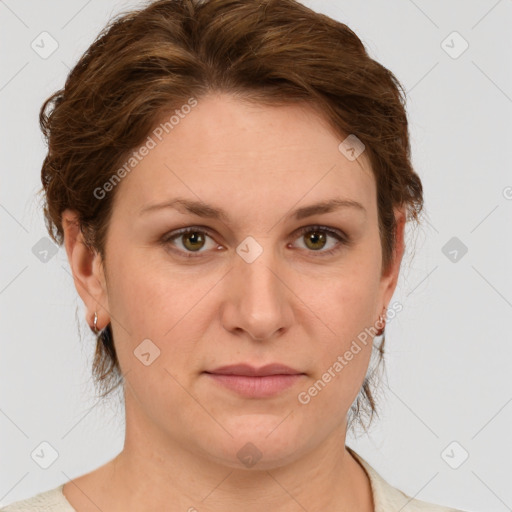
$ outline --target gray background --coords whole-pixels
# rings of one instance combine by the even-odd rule
[[[345,23],[357,33],[373,57],[394,72],[407,91],[414,164],[425,186],[426,214],[421,228],[409,232],[409,246],[395,298],[405,308],[387,327],[387,379],[382,385],[381,418],[372,428],[369,436],[347,437],[347,444],[360,453],[388,482],[414,497],[477,512],[512,510],[512,428],[512,383],[510,378],[512,297],[511,245],[512,212],[511,129],[512,98],[511,45],[512,1],[329,0],[310,0],[303,3]],[[115,401],[97,403],[90,375],[94,340],[84,319],[84,308],[75,289],[63,247],[45,262],[36,257],[41,239],[47,236],[36,192],[40,187],[40,167],[46,151],[36,117],[44,99],[63,85],[67,72],[112,15],[139,2],[83,0],[39,2],[0,0],[1,46],[0,77],[1,139],[2,143],[0,203],[1,250],[0,299],[1,308],[0,407],[0,506],[41,492],[90,471],[114,457],[123,448],[123,416]],[[30,456],[43,440],[53,445],[59,456],[48,469],[42,469]],[[59,43],[55,53],[44,59],[31,48],[32,40],[42,46],[40,33],[46,31]],[[459,464],[467,451],[469,458],[456,469]],[[470,46],[460,55],[465,40]]]

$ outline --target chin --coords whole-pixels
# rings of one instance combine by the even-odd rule
[[[232,437],[221,429],[218,430],[220,438],[214,445],[217,449],[213,451],[211,443],[204,448],[216,461],[226,466],[238,469],[255,471],[275,469],[290,463],[299,458],[303,450],[301,445],[308,436],[301,432],[285,419],[286,414],[281,417],[274,415],[253,415],[238,416],[233,422],[226,421],[222,423],[226,430],[231,433]]]

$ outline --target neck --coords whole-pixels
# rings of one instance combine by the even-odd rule
[[[110,463],[110,480],[104,484],[116,498],[109,510],[169,510],[218,512],[228,510],[243,510],[247,512],[260,512],[266,510],[285,512],[294,512],[300,509],[331,511],[358,510],[362,511],[373,510],[371,487],[365,471],[345,448],[346,422],[339,431],[332,432],[322,444],[285,465],[277,465],[264,470],[235,468],[221,464],[202,453],[189,450],[187,443],[176,442],[149,422],[127,422],[124,450]]]
[[[329,433],[320,444],[295,455],[293,459],[268,463],[264,469],[256,469],[260,464],[248,469],[232,466],[213,459],[210,454],[191,449],[191,443],[175,439],[146,418],[137,414],[127,398],[126,403],[126,433],[124,447],[119,455],[97,470],[66,485],[63,493],[78,512],[97,512],[98,508],[111,511],[164,510],[186,512],[223,512],[227,510],[294,512],[298,510],[321,510],[326,512],[373,511],[372,489],[366,472],[345,448],[346,422],[338,429]]]

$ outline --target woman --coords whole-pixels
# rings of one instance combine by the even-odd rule
[[[93,372],[104,396],[123,383],[126,418],[125,447],[117,457],[92,472],[1,510],[104,511],[346,510],[369,511],[456,510],[411,498],[385,481],[362,457],[345,445],[347,430],[375,411],[372,354],[382,360],[385,321],[400,272],[406,221],[417,220],[423,204],[421,181],[412,168],[403,92],[394,75],[369,57],[357,36],[346,26],[291,0],[162,0],[112,21],[72,70],[63,89],[48,99],[41,109],[41,126],[50,147],[41,171],[48,231],[56,242],[65,246],[76,287],[98,340]]]

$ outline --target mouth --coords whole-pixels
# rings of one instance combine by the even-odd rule
[[[258,368],[247,364],[243,364],[224,366],[203,373],[218,384],[240,395],[251,398],[261,398],[273,396],[282,392],[299,382],[306,374],[283,364],[274,363]]]

